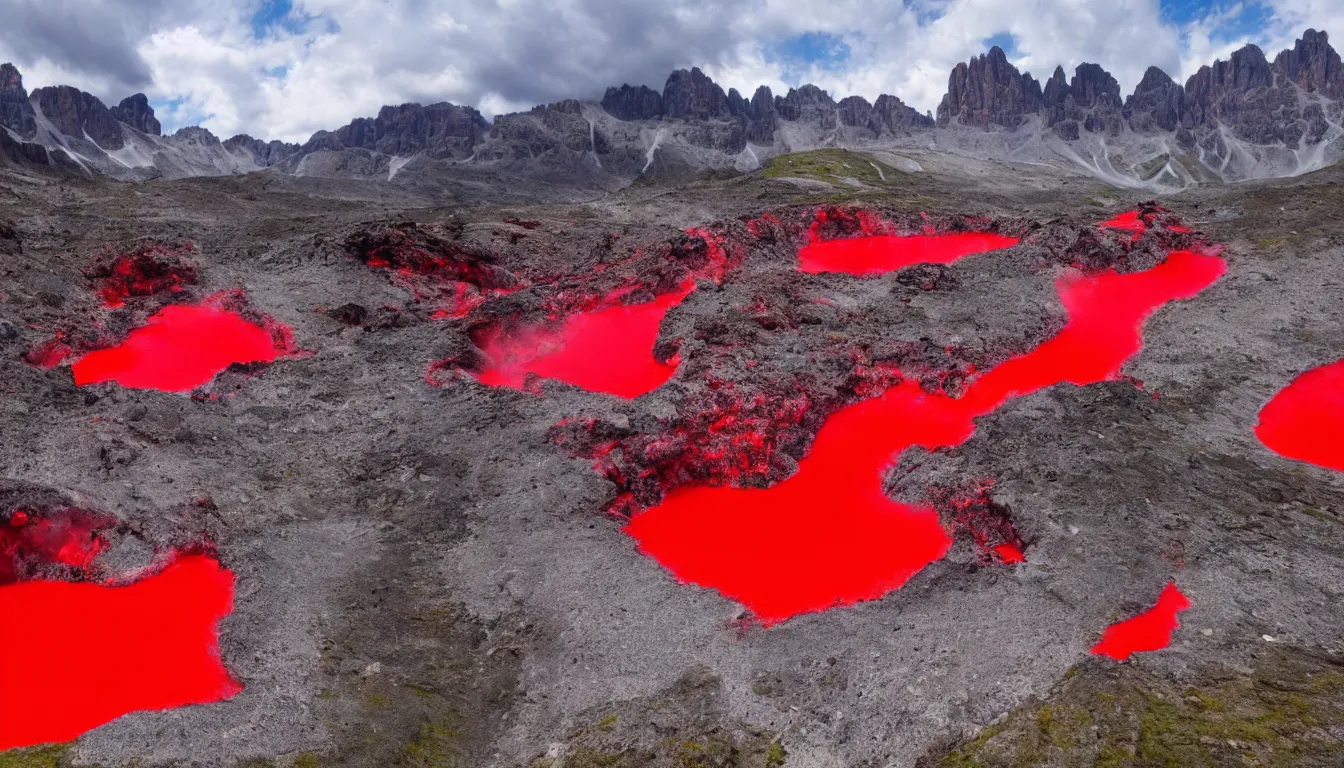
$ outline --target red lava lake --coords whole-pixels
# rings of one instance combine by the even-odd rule
[[[1261,409],[1255,432],[1265,446],[1282,456],[1336,470],[1344,470],[1344,391],[1344,360],[1303,373]]]
[[[565,382],[586,390],[633,398],[658,388],[674,374],[678,363],[675,358],[667,364],[659,363],[652,355],[662,321],[668,310],[680,304],[695,288],[694,281],[686,281],[680,289],[643,304],[613,306],[569,316],[558,329],[532,329],[509,335],[496,332],[482,343],[482,349],[493,363],[476,375],[477,381],[492,386],[522,388],[528,374]]]
[[[1101,641],[1090,650],[1093,654],[1106,656],[1119,661],[1125,661],[1132,653],[1154,651],[1169,647],[1173,633],[1180,625],[1178,613],[1191,607],[1191,601],[1170,581],[1160,595],[1157,604],[1152,608],[1131,619],[1110,626],[1104,633]]]
[[[157,710],[227,699],[242,690],[223,667],[219,656],[217,622],[232,610],[234,575],[203,555],[180,558],[160,573],[126,586],[31,580],[0,588],[0,707],[0,750],[46,743],[65,742],[125,714],[140,710]]]
[[[240,314],[206,303],[195,305],[169,305],[148,319],[145,325],[135,330],[118,346],[89,353],[71,365],[77,386],[113,381],[124,387],[178,392],[189,391],[209,382],[219,373],[235,363],[271,362],[284,351],[270,331],[247,321]]]
[[[877,598],[902,586],[911,576],[946,553],[952,542],[933,508],[895,503],[882,492],[882,476],[905,449],[918,445],[929,449],[960,444],[973,434],[975,418],[990,413],[1006,401],[1062,382],[1085,385],[1116,378],[1124,362],[1142,349],[1141,328],[1145,318],[1168,301],[1192,298],[1226,272],[1225,262],[1219,257],[1179,250],[1149,271],[1122,275],[1112,271],[1089,277],[1070,272],[1056,286],[1069,321],[1057,335],[1031,352],[1007,361],[973,380],[960,399],[925,392],[909,379],[873,398],[839,410],[826,421],[794,475],[767,489],[691,486],[672,491],[661,504],[635,516],[625,528],[643,551],[683,581],[714,589],[745,606],[765,625],[799,615]]]
[[[903,236],[880,235],[811,242],[799,251],[799,271],[806,273],[842,272],[857,275],[876,275],[923,263],[945,264],[954,262],[966,256],[1009,247],[1018,243],[1020,239],[991,233],[953,233]]]

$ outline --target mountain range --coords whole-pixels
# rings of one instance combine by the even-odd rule
[[[835,98],[815,85],[803,85],[778,96],[762,85],[748,99],[734,88],[726,91],[697,68],[673,71],[661,92],[642,85],[610,87],[599,101],[566,100],[487,120],[474,108],[449,103],[385,105],[378,113],[296,144],[238,135],[222,141],[202,127],[186,127],[166,137],[145,95],[136,93],[110,108],[92,95],[67,85],[25,90],[20,72],[10,63],[0,67],[0,156],[14,163],[124,179],[235,174],[270,168],[293,175],[396,180],[399,174],[431,173],[446,166],[466,166],[522,177],[612,188],[644,176],[686,175],[711,170],[751,171],[776,155],[824,147],[938,150],[1010,161],[1069,165],[1123,187],[1183,187],[1200,183],[1295,175],[1334,163],[1344,146],[1344,65],[1323,31],[1310,30],[1271,61],[1253,44],[1194,73],[1182,86],[1157,67],[1149,68],[1133,93],[1123,97],[1117,80],[1098,64],[1081,63],[1071,76],[1058,67],[1044,83],[1017,69],[999,46],[954,67],[936,114],[918,112],[895,96]]]

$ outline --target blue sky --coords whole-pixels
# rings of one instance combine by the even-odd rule
[[[781,92],[809,81],[835,96],[893,94],[920,110],[936,110],[954,65],[999,44],[1015,64],[1043,81],[1059,65],[1069,72],[1083,61],[1102,64],[1129,92],[1152,64],[1179,80],[1250,41],[1272,56],[1310,26],[1344,35],[1344,0],[824,0],[756,0],[739,3],[716,0],[143,0],[8,0],[0,37],[0,60],[17,64],[29,88],[52,84],[73,84],[112,104],[134,92],[146,92],[168,131],[197,121],[222,138],[238,133],[295,141],[376,112],[384,104],[443,101],[475,106],[488,116],[567,98],[598,99],[605,87],[626,82],[661,89],[672,68],[698,66],[723,86],[750,95],[759,84]]]

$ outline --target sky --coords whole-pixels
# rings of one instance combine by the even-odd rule
[[[0,59],[19,66],[27,89],[63,83],[89,91],[110,105],[137,91],[147,94],[167,132],[199,123],[222,138],[245,132],[257,138],[302,142],[317,130],[337,128],[356,117],[375,115],[383,104],[449,102],[474,106],[488,117],[566,98],[597,99],[609,85],[644,84],[659,90],[674,68],[698,66],[723,86],[749,95],[762,83],[778,93],[810,81],[834,96],[894,94],[920,110],[936,110],[954,65],[999,44],[1016,65],[1044,82],[1058,65],[1070,72],[1082,61],[1100,63],[1131,93],[1147,66],[1157,65],[1179,80],[1250,41],[1272,56],[1309,28],[1323,29],[1344,43],[1344,0],[712,0],[110,0],[4,0]]]

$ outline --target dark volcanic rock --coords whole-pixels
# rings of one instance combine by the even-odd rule
[[[485,138],[491,127],[474,108],[444,102],[424,106],[413,103],[383,107],[376,118],[358,118],[334,132],[317,132],[302,148],[304,152],[361,148],[392,155],[411,155],[422,151],[436,159],[464,159],[472,154],[473,148]]]
[[[908,135],[918,130],[933,128],[936,122],[930,114],[922,114],[913,108],[905,104],[897,97],[883,93],[876,99],[869,117],[869,126],[876,134]]]
[[[950,75],[948,91],[939,106],[937,122],[939,126],[948,126],[955,117],[962,125],[1016,127],[1022,123],[1025,115],[1040,111],[1043,104],[1043,95],[1039,82],[1028,74],[1020,73],[1007,59],[1001,47],[995,46],[986,54],[957,65]]]
[[[11,63],[0,65],[0,125],[8,128],[22,138],[32,138],[36,132],[35,114],[23,85],[21,74]]]
[[[661,94],[645,85],[635,86],[624,84],[619,88],[611,87],[606,90],[601,102],[603,109],[616,118],[627,121],[659,119],[662,115],[663,107],[663,98]]]
[[[1172,80],[1164,71],[1156,67],[1149,67],[1134,93],[1125,101],[1124,116],[1134,130],[1142,132],[1173,131],[1179,126],[1184,109],[1185,93],[1183,88]]]
[[[664,117],[691,120],[725,119],[731,116],[727,97],[722,88],[696,67],[689,70],[675,70],[667,79],[662,98],[663,113]]]
[[[1309,29],[1304,33],[1303,38],[1297,41],[1293,48],[1280,52],[1273,62],[1273,69],[1308,91],[1321,93],[1330,98],[1337,99],[1344,97],[1344,65],[1339,54],[1329,45],[1327,32]]]
[[[793,121],[801,121],[827,129],[834,129],[837,125],[837,105],[827,92],[812,84],[807,84],[795,89],[791,88],[786,95],[775,99],[775,110],[782,119]]]
[[[250,155],[258,166],[269,167],[277,164],[300,150],[300,145],[286,143],[276,140],[266,142],[241,133],[222,142],[223,147],[232,152],[245,152]]]
[[[130,126],[143,133],[156,136],[161,135],[161,126],[148,102],[147,97],[142,93],[137,93],[121,101],[119,105],[109,110],[115,119]]]
[[[36,89],[31,96],[46,117],[61,133],[73,138],[82,138],[86,135],[105,150],[115,150],[124,147],[121,125],[108,108],[94,96],[70,86],[51,86]]]

